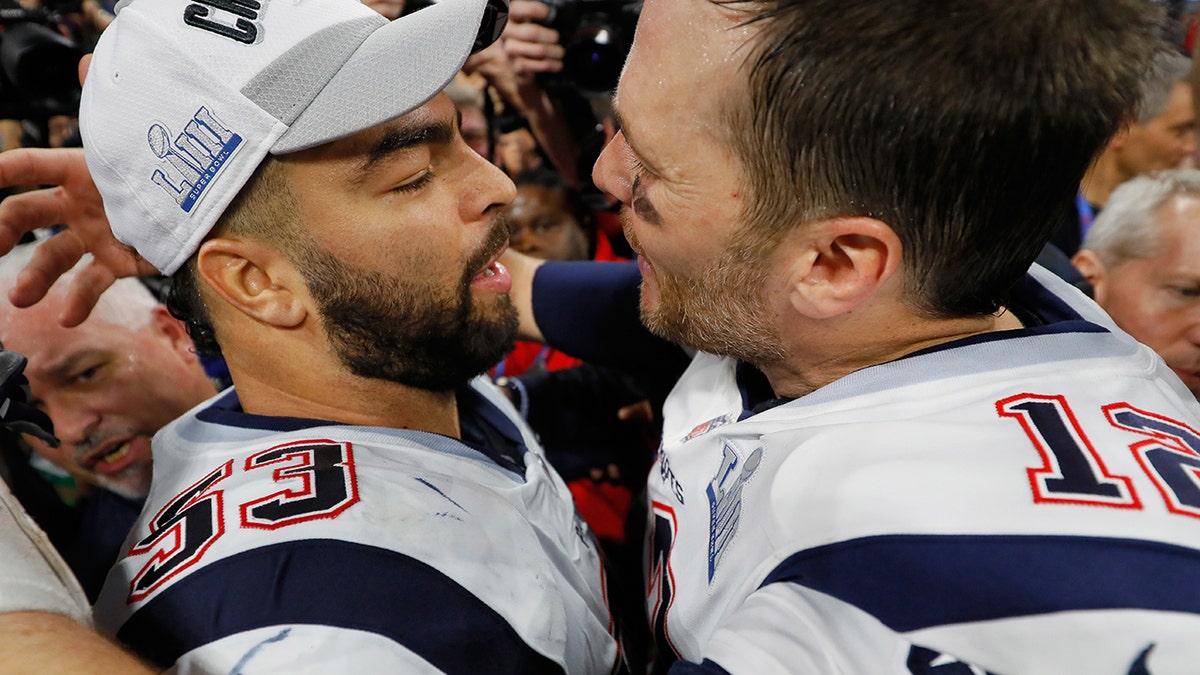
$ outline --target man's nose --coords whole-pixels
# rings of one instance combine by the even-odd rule
[[[628,204],[631,198],[632,182],[627,173],[627,155],[631,152],[622,133],[618,132],[604,148],[597,159],[593,169],[593,178],[595,185],[622,203]]]
[[[98,427],[100,422],[100,416],[95,412],[85,408],[48,401],[46,403],[46,410],[54,426],[54,432],[63,444],[72,447],[83,444],[95,431]]]

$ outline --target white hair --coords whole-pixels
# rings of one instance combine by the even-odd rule
[[[124,278],[118,280],[101,295],[91,315],[98,320],[137,331],[151,321],[153,309],[161,303],[146,286],[135,278]],[[7,294],[15,285],[19,274],[27,265],[41,242],[17,245],[11,252],[0,257],[0,299],[7,298]],[[48,294],[64,294],[80,270],[91,261],[91,255],[86,255],[83,259],[54,283]]]
[[[1188,83],[1192,65],[1191,59],[1173,51],[1162,51],[1156,55],[1151,66],[1144,75],[1141,84],[1140,100],[1135,109],[1136,119],[1139,124],[1146,124],[1163,113],[1176,84],[1181,83]]]
[[[1080,249],[1093,250],[1106,266],[1114,266],[1130,259],[1151,257],[1157,254],[1160,241],[1157,211],[1171,200],[1180,196],[1200,197],[1200,169],[1171,170],[1137,176],[1123,183],[1115,189],[1088,231]]]

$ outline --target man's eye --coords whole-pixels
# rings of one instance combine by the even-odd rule
[[[538,234],[545,233],[553,229],[559,225],[558,221],[551,219],[542,219],[534,222],[531,229]]]
[[[392,190],[404,193],[409,193],[417,191],[428,185],[433,178],[433,173],[431,169],[426,169],[421,173],[403,184],[398,185]]]
[[[1181,286],[1172,288],[1177,295],[1186,298],[1196,298],[1200,297],[1200,287],[1192,286]]]
[[[99,372],[100,368],[99,366],[94,366],[81,371],[75,375],[72,379],[77,382],[88,382],[94,379]]]
[[[639,184],[643,181],[646,171],[643,162],[630,152],[629,157],[629,171],[633,178],[633,183]]]

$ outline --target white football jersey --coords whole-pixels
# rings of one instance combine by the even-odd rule
[[[520,450],[514,459],[441,434],[242,414],[233,391],[225,392],[162,429],[154,439],[153,491],[128,541],[129,551],[110,574],[95,610],[97,625],[149,659],[182,673],[500,673],[610,673],[617,659],[601,564],[590,531],[576,514],[570,495],[507,400],[482,378],[459,396],[463,422],[483,420]]]
[[[810,394],[754,414],[747,414],[734,360],[699,354],[665,403],[663,444],[649,482],[652,521],[648,610],[662,650],[736,674],[801,673],[875,675],[938,673],[1181,675],[1200,672],[1200,405],[1153,352],[1117,329],[1093,302],[1040,268],[1033,269],[1011,306],[1028,328],[970,337],[853,373]],[[703,669],[679,662],[678,672]]]

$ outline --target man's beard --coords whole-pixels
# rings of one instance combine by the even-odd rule
[[[98,486],[129,500],[144,500],[149,493],[152,476],[152,464],[148,461],[139,461],[133,463],[116,473],[101,473],[93,469],[85,469],[93,482]],[[72,450],[74,462],[81,467],[85,466],[82,460],[96,448],[104,445],[114,439],[129,437],[127,442],[133,443],[138,436],[146,439],[147,447],[155,431],[145,431],[128,426],[113,429],[92,429],[83,440],[76,444]]]
[[[416,272],[409,281],[346,264],[317,244],[303,244],[296,253],[298,266],[320,308],[326,332],[339,359],[353,374],[431,391],[452,391],[491,367],[513,348],[518,322],[516,310],[508,296],[498,297],[494,307],[475,308],[470,286],[472,278],[508,242],[508,226],[496,219],[484,244],[466,262],[457,286],[451,290],[421,281],[428,278]]]
[[[145,499],[149,493],[149,485],[151,480],[149,476],[150,467],[143,465],[131,465],[118,474],[112,476],[97,474],[93,477],[96,485],[129,500],[134,501]]]
[[[759,366],[782,359],[785,350],[774,330],[762,297],[768,274],[767,254],[736,236],[724,252],[696,275],[670,272],[654,266],[659,298],[658,306],[650,310],[643,301],[640,310],[642,323],[655,335],[682,345],[714,354],[732,357]],[[636,251],[640,245],[630,229],[626,227],[626,235]]]

